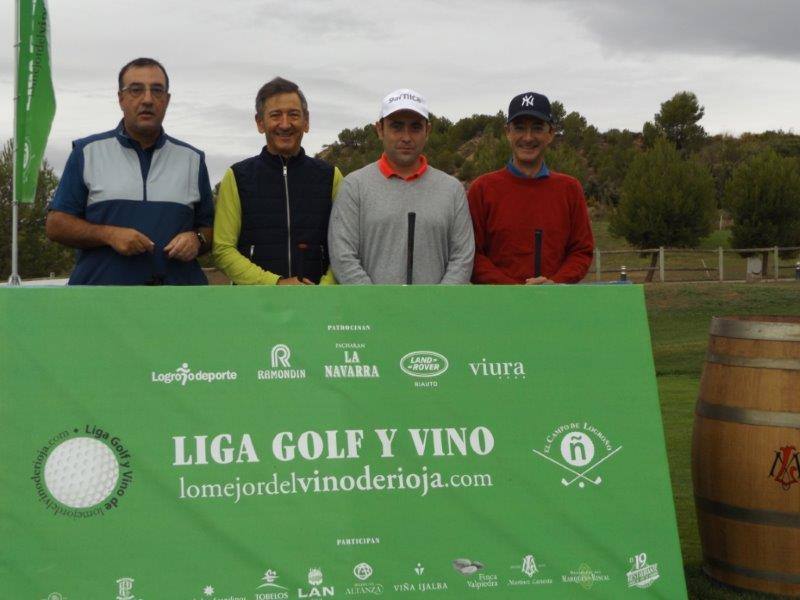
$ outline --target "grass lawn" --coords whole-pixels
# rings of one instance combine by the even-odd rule
[[[665,434],[682,551],[690,598],[701,600],[774,598],[774,596],[740,593],[712,583],[701,572],[702,553],[696,525],[691,476],[691,440],[694,407],[707,344],[711,317],[740,314],[765,314],[800,315],[800,283],[781,283],[738,284],[734,283],[662,284],[647,285],[645,291]]]

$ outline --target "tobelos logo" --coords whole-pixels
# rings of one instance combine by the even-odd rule
[[[183,362],[178,368],[171,372],[161,373],[151,372],[151,382],[167,384],[178,383],[182,386],[186,386],[188,382],[197,382],[214,383],[222,381],[233,381],[237,379],[238,373],[234,371],[203,371],[201,370],[195,371],[190,368],[187,362]]]
[[[622,446],[614,448],[607,436],[591,424],[585,423],[571,423],[560,426],[546,437],[545,444],[542,451],[534,449],[534,453],[569,473],[560,480],[563,486],[568,487],[577,482],[579,488],[584,488],[587,482],[596,486],[601,485],[603,478],[595,473],[589,474],[621,450]],[[558,449],[557,455],[553,450]]]
[[[40,449],[34,462],[33,480],[40,501],[57,515],[83,518],[100,515],[118,506],[120,500],[126,493],[133,479],[133,471],[131,467],[131,455],[121,439],[96,426],[85,425],[82,430],[78,428],[63,431],[53,437]]]
[[[439,376],[446,372],[449,366],[449,362],[445,356],[436,352],[423,350],[411,352],[402,357],[399,364],[402,371],[408,375],[419,378],[430,378]]]

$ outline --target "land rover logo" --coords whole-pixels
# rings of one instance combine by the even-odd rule
[[[407,374],[413,377],[424,378],[436,377],[444,373],[448,369],[449,365],[447,358],[441,354],[431,351],[415,351],[407,354],[400,359],[400,368]]]

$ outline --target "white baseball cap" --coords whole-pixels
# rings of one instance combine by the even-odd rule
[[[379,118],[380,120],[400,110],[410,110],[420,115],[426,119],[430,118],[426,99],[419,93],[410,89],[404,88],[396,90],[385,96],[382,102]]]

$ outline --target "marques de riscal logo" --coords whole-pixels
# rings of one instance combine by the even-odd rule
[[[78,518],[97,516],[118,507],[133,481],[133,470],[131,464],[131,454],[121,438],[95,425],[86,425],[64,430],[51,437],[39,450],[34,461],[33,480],[38,498],[46,507],[57,515]]]
[[[647,553],[640,553],[630,558],[629,561],[632,566],[630,571],[626,573],[628,583],[628,587],[635,587],[643,589],[648,588],[659,579],[658,563],[647,565]]]
[[[604,479],[594,470],[622,450],[621,444],[615,448],[609,438],[600,430],[587,422],[562,424],[547,435],[542,451],[533,448],[534,453],[565,471],[565,476],[561,480],[562,485],[568,487],[577,482],[579,488],[584,489],[588,483],[598,487]]]
[[[526,376],[524,364],[520,361],[489,361],[482,357],[481,361],[468,363],[470,371],[473,376],[501,379],[525,379]]]
[[[272,347],[270,351],[270,369],[258,370],[257,375],[259,380],[287,380],[306,379],[306,369],[293,368],[290,361],[292,354],[290,347],[285,344],[277,344]]]
[[[234,381],[238,378],[238,373],[230,370],[222,371],[216,371],[192,370],[189,366],[187,362],[183,362],[179,367],[172,371],[161,373],[151,372],[151,382],[155,383],[170,384],[177,383],[184,387],[189,383],[214,383],[228,381]]]
[[[593,569],[586,563],[582,563],[578,569],[569,570],[569,573],[561,576],[562,582],[576,584],[586,590],[591,589],[597,583],[602,583],[610,581],[610,577],[606,574],[599,570]]]

